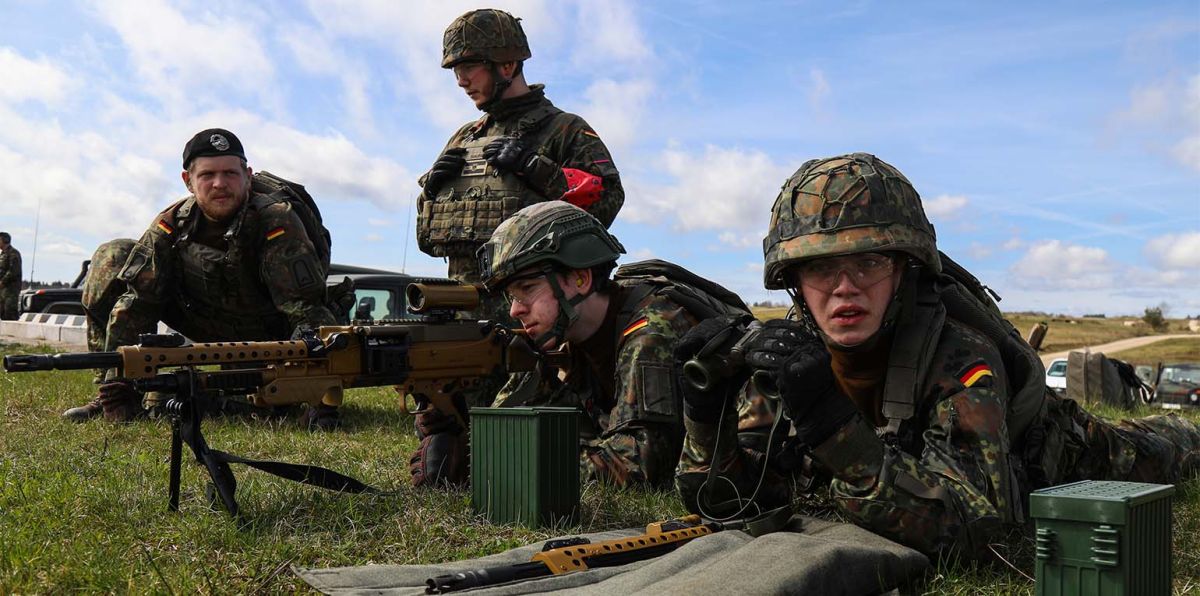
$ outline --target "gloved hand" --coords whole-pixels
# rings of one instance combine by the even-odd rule
[[[445,184],[459,175],[466,162],[465,158],[466,148],[450,148],[445,151],[435,162],[425,177],[423,188],[426,194],[430,197],[435,196]]]
[[[469,450],[466,432],[453,433],[443,432],[425,436],[409,461],[409,468],[413,487],[444,485],[460,486],[468,480],[468,460]]]
[[[482,153],[484,158],[489,164],[498,169],[520,175],[525,175],[525,168],[529,165],[533,150],[525,145],[518,137],[502,137],[489,142],[484,148]]]
[[[673,349],[673,361],[676,380],[683,398],[685,413],[690,419],[704,423],[715,423],[720,419],[722,405],[736,395],[749,378],[749,370],[743,367],[739,370],[725,371],[711,370],[710,387],[702,390],[689,381],[683,370],[685,364],[691,359],[726,352],[745,333],[746,317],[713,317],[702,321],[683,335]]]
[[[105,419],[111,422],[130,422],[143,415],[142,396],[127,379],[117,378],[103,383],[98,390],[98,398],[103,409]]]
[[[798,322],[786,320],[773,320],[766,323],[761,332],[747,347],[746,362],[756,369],[767,372],[778,389],[784,411],[795,427],[797,436],[802,442],[812,447],[818,446],[850,420],[857,411],[856,406],[836,388],[831,363],[831,358],[823,342],[814,334]]]
[[[422,439],[436,434],[460,434],[463,430],[454,417],[433,408],[427,408],[416,413],[414,417],[417,436]]]

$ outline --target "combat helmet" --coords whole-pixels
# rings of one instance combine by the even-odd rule
[[[787,285],[783,273],[790,266],[809,259],[866,252],[895,251],[908,253],[934,274],[941,270],[934,228],[927,219],[918,193],[909,181],[895,168],[871,154],[853,153],[839,156],[807,161],[787,180],[774,204],[769,232],[764,239],[764,284],[767,289],[784,289]]]
[[[491,293],[499,292],[518,275],[533,270],[533,275],[543,277],[552,289],[560,308],[554,327],[542,336],[534,339],[534,346],[541,346],[553,338],[561,345],[568,328],[579,316],[575,307],[592,293],[583,293],[567,298],[556,278],[557,273],[573,270],[587,269],[606,264],[614,264],[625,249],[618,240],[607,231],[600,221],[582,209],[564,201],[555,200],[539,203],[523,208],[497,227],[490,238],[477,252],[483,285]]]
[[[615,262],[625,250],[618,240],[606,230],[599,220],[582,209],[564,201],[546,201],[523,208],[498,226],[489,239],[478,251],[482,282],[489,291],[499,291],[518,273],[532,268],[540,270],[562,270],[585,269],[598,265]]]
[[[477,60],[498,63],[513,61],[522,61],[532,57],[526,36],[518,19],[506,12],[495,9],[479,9],[470,11],[456,18],[445,31],[443,39],[443,51],[442,68],[451,68],[458,63]]]

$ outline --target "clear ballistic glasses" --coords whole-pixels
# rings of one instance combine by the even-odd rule
[[[506,304],[511,307],[514,302],[529,307],[531,303],[551,287],[541,272],[516,278],[511,281],[502,292],[502,296]]]
[[[839,284],[842,274],[846,274],[851,283],[862,291],[890,277],[895,269],[895,262],[892,257],[878,253],[862,253],[852,255],[814,259],[800,264],[796,268],[796,283],[824,292],[832,292]]]
[[[467,61],[465,62],[461,62],[455,65],[451,69],[456,80],[461,80],[470,77],[477,68],[484,66],[485,62],[481,61]]]

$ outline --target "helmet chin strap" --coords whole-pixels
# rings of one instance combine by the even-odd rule
[[[549,284],[558,303],[558,314],[553,328],[534,340],[534,344],[540,349],[550,340],[554,338],[556,347],[560,347],[565,343],[567,330],[581,315],[575,307],[587,298],[593,292],[581,293],[571,298],[567,298],[557,279],[555,271],[551,266],[547,265],[542,268],[544,278]]]
[[[511,86],[513,79],[502,77],[496,62],[488,61],[493,82],[493,88],[491,97],[478,107],[482,111],[486,111],[500,101],[503,92]]]
[[[831,349],[847,353],[867,352],[873,349],[882,337],[886,336],[899,322],[911,317],[911,312],[916,300],[918,285],[917,281],[920,276],[920,263],[911,259],[906,262],[902,270],[900,283],[890,300],[879,329],[864,341],[851,345],[842,344],[833,340],[816,324],[816,320],[800,293],[793,288],[786,289],[797,309],[801,314],[803,321],[817,331],[823,342]]]

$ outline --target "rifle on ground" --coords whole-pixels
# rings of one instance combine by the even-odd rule
[[[316,466],[249,460],[209,448],[201,431],[201,421],[211,402],[219,397],[248,395],[255,406],[306,404],[341,405],[344,389],[393,385],[412,396],[420,409],[435,408],[454,417],[466,429],[465,413],[454,406],[453,396],[497,371],[518,372],[534,370],[540,361],[560,366],[566,355],[538,353],[522,330],[512,330],[495,322],[456,320],[457,311],[477,308],[480,290],[473,286],[450,283],[413,283],[406,290],[411,312],[423,315],[422,320],[328,327],[305,331],[299,339],[279,341],[205,343],[186,345],[181,335],[141,335],[138,345],[120,347],[112,352],[4,356],[3,363],[6,372],[114,368],[140,392],[156,392],[170,396],[164,407],[172,422],[169,492],[169,510],[178,510],[182,442],[187,444],[205,467],[219,498],[231,515],[237,517],[236,483],[228,463],[241,463],[295,481],[342,492],[380,492],[354,479]],[[200,369],[210,365],[221,365],[222,370]]]
[[[697,515],[690,515],[679,519],[648,524],[645,534],[593,543],[581,536],[547,541],[540,552],[536,553],[529,562],[471,570],[427,579],[426,594],[436,594],[495,585],[519,580],[543,577],[602,567],[618,566],[667,554],[690,540],[726,529],[721,523],[703,520]]]

